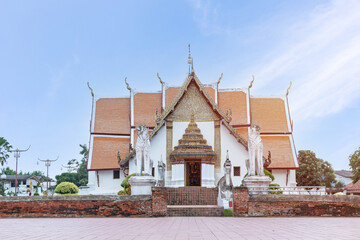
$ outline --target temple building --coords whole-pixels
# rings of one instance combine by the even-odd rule
[[[246,161],[249,157],[248,146],[248,136],[250,124],[255,124],[261,127],[260,134],[264,146],[263,151],[264,161],[269,164],[265,168],[275,176],[274,182],[282,186],[296,186],[295,172],[298,167],[297,158],[292,133],[292,127],[287,99],[287,95],[276,97],[258,97],[250,95],[251,85],[244,89],[219,89],[221,77],[218,82],[210,84],[202,84],[191,66],[185,83],[178,87],[169,87],[159,76],[161,91],[152,93],[146,92],[134,92],[126,82],[130,97],[122,98],[103,98],[97,99],[93,109],[93,118],[91,126],[90,147],[90,153],[88,162],[89,184],[89,192],[95,194],[115,194],[123,188],[119,185],[127,175],[135,172],[135,151],[137,136],[136,126],[145,125],[149,128],[150,150],[150,158],[152,162],[152,173],[155,179],[159,179],[159,165],[165,166],[165,172],[164,183],[166,187],[177,187],[192,186],[215,187],[224,175],[224,163],[228,157],[231,162],[231,179],[234,186],[240,186],[247,172]]]

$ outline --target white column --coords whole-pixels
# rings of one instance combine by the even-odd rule
[[[215,178],[214,174],[215,172],[214,165],[210,164],[204,164],[203,162],[201,169],[202,187],[215,187]]]
[[[184,175],[185,177],[184,164],[173,164],[172,167],[172,172],[171,187],[183,187],[185,186]]]
[[[133,129],[134,123],[134,94],[133,90],[130,90],[130,128],[131,126],[130,131],[130,138],[132,139],[130,139],[133,146],[134,148],[134,133],[135,129]]]

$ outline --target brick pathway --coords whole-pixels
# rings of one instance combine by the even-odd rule
[[[328,217],[318,218],[246,218],[214,217],[171,217],[167,218],[42,218],[0,219],[0,239],[8,240],[17,239],[120,239],[207,239],[317,239],[360,239],[360,218],[332,218]]]

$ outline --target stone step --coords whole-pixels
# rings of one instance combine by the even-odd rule
[[[167,208],[167,212],[168,216],[220,216],[224,216],[224,207],[222,207],[215,205],[168,205]]]
[[[217,205],[218,189],[216,188],[209,188],[203,187],[192,186],[188,187],[172,188],[167,188],[167,199],[168,205]]]

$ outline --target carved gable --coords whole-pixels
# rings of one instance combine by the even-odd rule
[[[209,121],[218,120],[219,118],[206,100],[204,96],[200,91],[194,82],[191,82],[188,87],[185,93],[178,103],[174,110],[166,119],[169,121],[190,121],[192,112],[193,113],[196,121]]]

